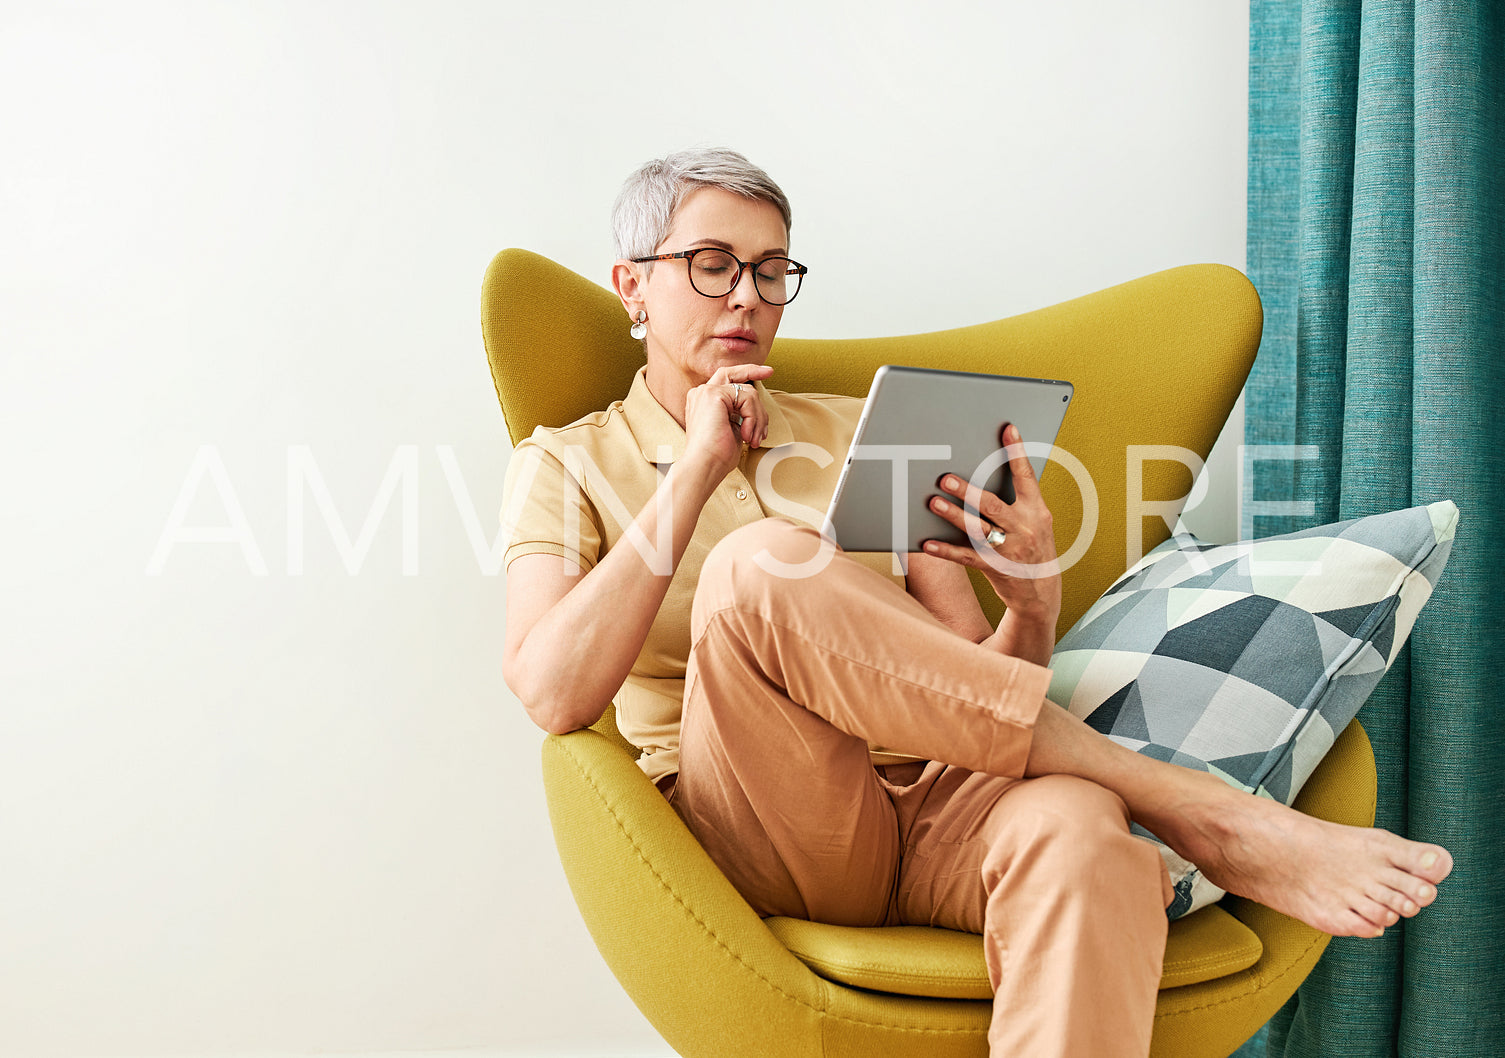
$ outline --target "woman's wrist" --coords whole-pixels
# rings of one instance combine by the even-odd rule
[[[697,520],[700,511],[728,472],[713,465],[710,461],[687,452],[671,468],[665,482],[673,490],[676,501],[688,500],[692,505]]]
[[[1026,613],[1017,607],[1007,610],[987,645],[1001,653],[1047,666],[1054,648],[1059,611],[1059,606],[1032,614]]]

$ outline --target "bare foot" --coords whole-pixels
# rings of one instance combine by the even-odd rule
[[[1277,802],[1244,794],[1208,774],[1187,772],[1198,792],[1173,815],[1143,823],[1184,857],[1197,865],[1211,882],[1229,892],[1249,898],[1328,933],[1341,936],[1377,937],[1402,918],[1412,917],[1437,898],[1437,885],[1452,871],[1452,856],[1440,846],[1407,840],[1384,830],[1345,826],[1312,818]]]

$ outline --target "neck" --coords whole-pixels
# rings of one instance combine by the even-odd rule
[[[645,380],[649,392],[655,399],[674,419],[683,428],[685,424],[685,411],[688,392],[693,387],[690,381],[674,372],[660,369],[656,371],[654,363],[650,361],[648,365]]]

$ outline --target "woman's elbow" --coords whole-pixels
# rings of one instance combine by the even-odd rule
[[[532,706],[525,705],[526,710],[535,724],[549,734],[560,735],[587,728],[600,719],[600,711],[592,718],[585,712],[566,703],[547,703],[542,705]]]
[[[597,721],[605,711],[604,704],[597,706],[561,692],[569,689],[561,686],[558,678],[543,681],[530,678],[530,674],[520,665],[504,665],[504,679],[523,706],[530,719],[539,727],[549,734],[563,734],[589,727]]]

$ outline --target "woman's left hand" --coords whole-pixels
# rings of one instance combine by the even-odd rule
[[[939,485],[945,495],[931,497],[930,509],[967,535],[970,543],[958,545],[931,540],[924,543],[925,553],[980,570],[1009,611],[1019,618],[1042,621],[1053,629],[1061,607],[1061,576],[1054,541],[1052,516],[1040,493],[1039,484],[1016,426],[1008,423],[1001,434],[1007,450],[1015,494],[1012,505],[955,474],[944,475]]]

